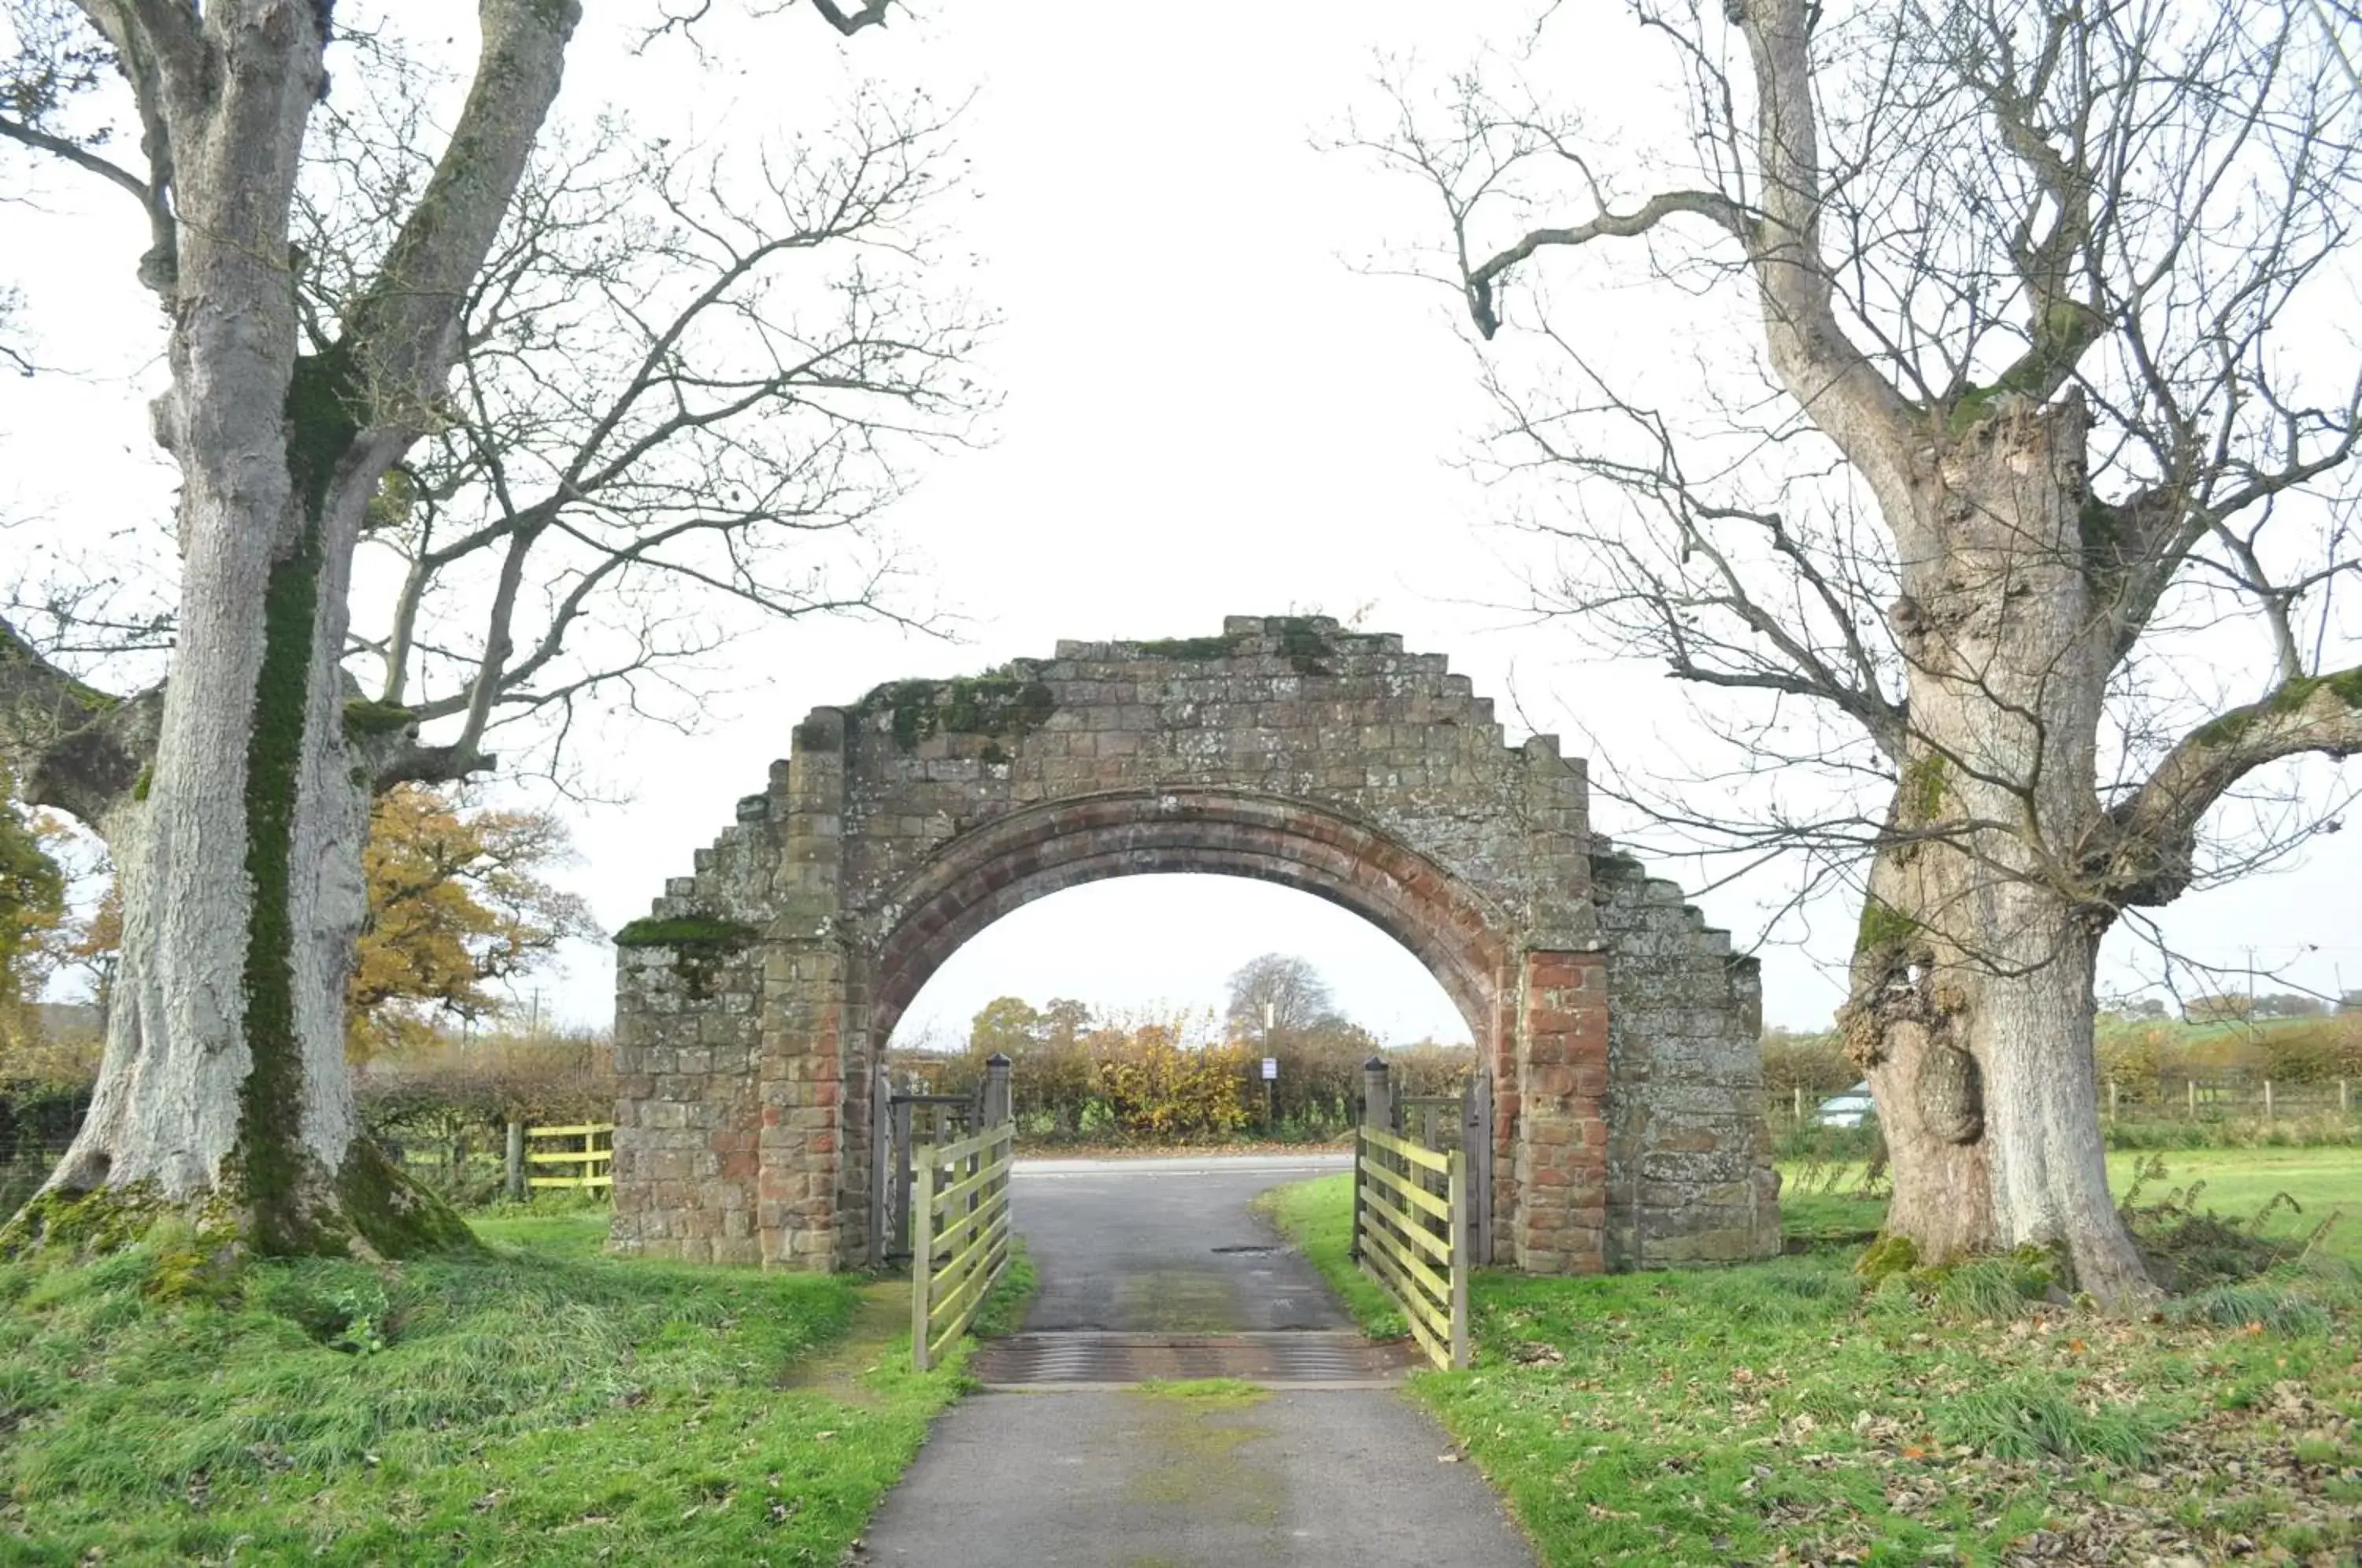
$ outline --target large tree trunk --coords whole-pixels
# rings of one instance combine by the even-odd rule
[[[1850,1051],[1869,1074],[1889,1145],[1895,1191],[1887,1226],[1931,1262],[2025,1244],[2064,1246],[2080,1286],[2114,1309],[2137,1305],[2154,1291],[2108,1195],[2092,1032],[2094,952],[2113,911],[2080,890],[2085,860],[2103,826],[2093,783],[2099,717],[2110,653],[2081,542],[2085,414],[2072,399],[2045,410],[2003,408],[1948,443],[1915,478],[1920,526],[1943,547],[1904,568],[1905,598],[1894,608],[1897,631],[1909,661],[1911,751],[1872,873],[1843,1022]]]
[[[348,572],[364,502],[399,446],[361,429],[367,390],[341,350],[299,360],[286,233],[304,123],[321,91],[324,6],[259,4],[208,11],[216,66],[182,76],[171,92],[180,239],[171,353],[174,387],[157,405],[158,433],[184,476],[179,515],[182,583],[176,644],[151,771],[105,823],[123,875],[125,936],[101,1077],[82,1133],[18,1225],[26,1231],[131,1233],[110,1217],[153,1209],[188,1212],[209,1233],[275,1254],[371,1246],[388,1252],[465,1239],[466,1229],[442,1203],[408,1185],[359,1130],[343,1053],[343,986],[366,903],[360,859],[371,777],[343,734],[339,668]]]
[[[148,1209],[185,1211],[211,1234],[269,1253],[417,1250],[469,1238],[454,1213],[409,1182],[359,1130],[344,1055],[344,986],[367,903],[361,860],[370,792],[414,735],[348,734],[341,671],[351,560],[374,488],[430,416],[452,360],[460,304],[492,241],[559,79],[575,0],[482,0],[477,75],[446,150],[365,295],[347,304],[339,340],[300,358],[288,220],[308,116],[322,94],[328,6],[307,0],[218,0],[203,7],[90,4],[84,7],[118,50],[171,172],[177,252],[168,279],[172,391],[157,404],[158,435],[184,476],[179,514],[182,580],[178,635],[150,769],[136,789],[87,789],[121,865],[125,931],[102,1075],[82,1134],[10,1234],[129,1234]]]

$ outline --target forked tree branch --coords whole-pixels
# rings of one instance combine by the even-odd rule
[[[886,22],[892,0],[869,0],[850,12],[830,0],[813,0],[813,5],[826,21],[841,34],[849,37],[868,26],[882,25]]]
[[[91,688],[59,668],[6,622],[0,620],[0,755],[7,758],[23,799],[30,804],[64,810],[96,829],[136,789],[153,756],[161,708],[161,687],[127,700]]]
[[[2123,903],[2167,903],[2187,885],[2191,872],[2191,846],[2205,813],[2242,778],[2268,763],[2309,753],[2341,758],[2362,753],[2362,666],[2324,676],[2292,679],[2259,702],[2231,710],[2188,733],[2159,762],[2147,779],[2110,814],[2124,841],[2118,858],[2128,884],[2118,890]]]

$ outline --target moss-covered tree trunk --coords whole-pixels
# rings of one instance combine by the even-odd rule
[[[405,1251],[466,1237],[448,1209],[407,1185],[359,1131],[343,1053],[344,986],[367,905],[360,857],[375,773],[361,749],[385,737],[347,737],[342,672],[350,566],[374,487],[416,435],[449,370],[459,303],[491,242],[557,83],[578,7],[567,0],[484,0],[478,75],[447,150],[366,294],[349,304],[336,345],[300,357],[289,217],[307,120],[324,91],[328,7],[302,0],[223,0],[202,8],[95,4],[84,7],[118,50],[173,193],[174,258],[160,288],[171,311],[171,389],[156,405],[158,437],[180,467],[181,598],[176,643],[147,776],[103,814],[123,873],[124,943],[102,1072],[83,1132],[15,1231],[36,1234],[63,1215],[164,1208],[193,1211],[208,1229],[265,1252]]]
[[[2109,623],[2093,593],[2081,537],[2084,415],[2072,400],[2046,410],[2009,410],[1981,421],[1949,443],[1914,476],[1919,524],[1943,548],[1904,569],[1905,595],[1893,613],[1909,669],[1909,756],[1873,867],[1843,1021],[1850,1051],[1870,1077],[1888,1143],[1895,1191],[1887,1230],[1910,1239],[1928,1262],[2028,1244],[2064,1246],[2081,1287],[2119,1308],[2144,1299],[2153,1288],[2110,1199],[2096,1100],[2092,1028],[2094,956],[2114,909],[2090,893],[2089,850],[2105,827],[2095,786],[2098,728],[2111,653]]]

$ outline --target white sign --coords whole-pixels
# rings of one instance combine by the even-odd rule
[[[1275,1080],[1277,1074],[1277,1061],[1275,1057],[1265,1056],[1262,1064],[1262,1076],[1264,1080]]]

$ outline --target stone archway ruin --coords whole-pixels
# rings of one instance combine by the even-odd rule
[[[1329,899],[1376,923],[1427,965],[1465,1016],[1495,1081],[1495,1262],[1544,1274],[1748,1258],[1778,1251],[1776,1188],[1761,1105],[1758,973],[1678,893],[1590,831],[1584,768],[1543,735],[1509,749],[1486,701],[1436,655],[1405,654],[1399,637],[1347,632],[1322,617],[1232,617],[1216,638],[1073,644],[978,678],[889,683],[852,707],[815,709],[735,822],[619,941],[613,1250],[646,1255],[824,1268],[866,1264],[871,1067],[903,1010],[944,959],[994,920],[1043,895],[1110,876],[1209,871],[1274,881]]]

